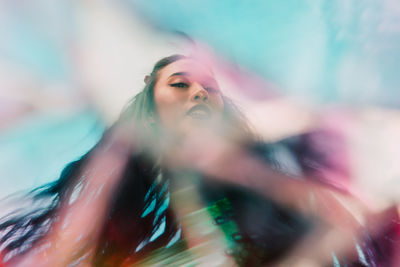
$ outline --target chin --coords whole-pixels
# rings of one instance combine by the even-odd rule
[[[176,122],[165,129],[167,134],[175,137],[176,138],[183,138],[191,134],[197,133],[204,130],[209,131],[216,131],[221,125],[221,121],[217,122],[214,118],[206,119],[199,119],[188,116],[181,120],[177,120]]]

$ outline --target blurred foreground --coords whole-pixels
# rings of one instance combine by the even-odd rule
[[[177,187],[163,200],[154,200],[152,212],[172,206],[182,228],[168,251],[153,250],[151,256],[139,261],[128,258],[121,266],[157,266],[231,266],[241,262],[237,252],[246,242],[239,243],[238,228],[229,218],[233,202],[216,201],[204,204],[200,173],[219,182],[239,187],[240,194],[256,203],[258,199],[267,196],[275,202],[296,210],[318,228],[298,243],[276,264],[282,266],[351,266],[351,260],[356,260],[364,266],[396,266],[400,265],[398,205],[400,201],[400,144],[399,78],[397,74],[400,36],[400,5],[395,1],[368,1],[362,4],[351,1],[324,1],[284,4],[266,4],[258,0],[252,6],[239,1],[236,8],[226,2],[185,3],[169,0],[162,4],[151,1],[106,1],[54,2],[42,0],[34,4],[24,1],[3,1],[0,5],[0,91],[0,158],[1,196],[5,197],[17,192],[23,193],[56,179],[65,165],[87,152],[100,140],[102,132],[115,121],[128,100],[143,88],[143,79],[155,61],[164,56],[175,53],[191,54],[212,65],[221,90],[236,101],[250,120],[253,128],[265,142],[274,144],[274,153],[280,169],[267,164],[235,143],[221,139],[207,131],[194,134],[170,162],[176,171],[171,181]],[[45,226],[49,233],[40,245],[19,249],[29,251],[16,266],[85,266],[93,263],[93,250],[98,240],[89,238],[101,228],[108,203],[101,197],[111,193],[118,185],[122,171],[129,158],[117,145],[131,148],[130,129],[122,129],[108,147],[106,142],[85,166],[88,177],[96,177],[94,184],[90,183],[78,190],[69,208],[61,208],[57,224]],[[27,198],[5,201],[2,214],[17,210],[22,213],[41,205]],[[161,215],[156,229],[146,246],[164,233]],[[257,225],[265,217],[249,212],[245,222]],[[277,226],[264,231],[276,235],[281,229]],[[287,227],[307,232],[300,224]],[[2,255],[5,261],[14,255]],[[206,137],[207,143],[195,141]],[[186,167],[199,172],[187,172]],[[90,230],[81,226],[90,225]]]

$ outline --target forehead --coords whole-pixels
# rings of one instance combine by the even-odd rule
[[[206,79],[215,78],[210,68],[204,64],[196,60],[192,59],[181,59],[168,65],[159,72],[159,78],[160,80],[169,78],[172,75],[178,73],[186,73],[187,75],[196,79]]]

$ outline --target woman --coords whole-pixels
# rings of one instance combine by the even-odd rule
[[[333,198],[329,190],[318,184],[295,179],[288,175],[292,170],[280,168],[273,155],[274,145],[260,142],[251,131],[244,117],[229,99],[222,94],[211,70],[197,59],[174,54],[156,63],[151,74],[145,78],[145,87],[128,105],[117,122],[105,132],[98,144],[80,159],[67,165],[58,180],[32,192],[32,203],[40,207],[13,213],[4,218],[0,224],[3,264],[13,266],[92,266],[169,265],[173,266],[199,262],[215,262],[216,258],[206,259],[212,251],[218,251],[217,256],[224,259],[219,265],[258,266],[281,262],[291,264],[300,255],[315,256],[315,247],[300,247],[295,245],[317,237],[316,233],[326,233],[326,225],[341,226],[337,234],[357,233],[358,224]],[[330,249],[320,249],[320,262],[325,262],[332,253]],[[211,221],[217,226],[209,226],[207,234],[201,234],[199,228]],[[335,245],[341,248],[348,244],[350,237]],[[364,260],[372,262],[377,259],[369,253]],[[316,200],[310,205],[310,195]],[[363,248],[369,246],[364,241]],[[212,244],[209,248],[202,244]]]

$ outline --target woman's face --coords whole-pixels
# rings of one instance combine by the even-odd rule
[[[222,95],[210,69],[198,62],[192,59],[182,59],[169,64],[158,72],[158,78],[154,88],[154,98],[160,122],[164,129],[171,133],[181,135],[200,126],[218,124],[222,118],[223,105]]]

